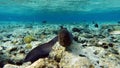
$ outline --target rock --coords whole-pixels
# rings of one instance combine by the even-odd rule
[[[78,32],[82,31],[78,28],[74,28],[76,27],[72,28],[72,31],[74,32]]]
[[[54,60],[46,58],[44,59],[40,59],[36,61],[32,64],[29,66],[24,68],[59,68],[58,65],[58,63]]]
[[[53,49],[50,54],[50,57],[52,57],[52,59],[57,60],[55,61],[59,62],[59,64],[60,68],[83,68],[81,67],[89,68],[91,64],[89,60],[90,59],[88,59],[85,57],[80,57],[77,55],[74,54],[76,53],[70,52],[65,51],[65,48],[61,46],[59,46],[61,45],[57,42],[55,46],[53,46]],[[71,48],[75,49],[77,49],[72,47],[73,46],[75,46],[73,45],[75,44],[71,45]],[[78,49],[80,48],[78,47],[77,47]]]
[[[120,31],[111,31],[110,34],[120,34]]]
[[[49,55],[49,57],[59,62],[61,60],[63,53],[64,51],[65,53],[65,47],[61,46],[58,41],[52,48],[52,50]]]
[[[2,48],[4,47],[0,46],[0,51],[4,49]]]
[[[120,29],[120,25],[111,25],[115,31],[119,31]]]
[[[27,67],[25,68],[42,68],[44,65],[44,59],[40,59],[34,62],[34,63]]]
[[[32,64],[30,62],[26,62],[28,63],[24,63],[23,65],[17,65],[9,64],[5,64],[3,68],[24,68],[28,67],[28,65]]]
[[[3,68],[21,68],[19,66],[10,64],[6,64]]]
[[[73,36],[78,37],[79,35],[79,33],[77,32],[73,32],[73,34],[72,32]]]
[[[77,43],[78,41],[79,33],[78,32],[74,32],[73,34],[72,32],[73,38]]]
[[[26,54],[20,53],[16,54],[16,55],[14,59],[17,63],[18,62],[24,59],[25,55]]]
[[[25,28],[33,28],[33,24],[25,24]]]
[[[105,49],[108,49],[108,45],[103,45],[104,50]]]
[[[78,38],[78,42],[83,44],[83,43],[87,42],[87,39],[83,37],[79,36]]]
[[[75,37],[72,38],[77,42],[78,42],[78,37],[75,36]]]
[[[17,51],[17,47],[13,47],[9,50],[9,54],[10,53],[14,51]]]
[[[111,47],[113,47],[115,45],[112,43],[107,44]]]
[[[91,60],[89,60],[85,57],[80,57],[75,55],[71,53],[65,52],[67,53],[64,53],[65,56],[61,58],[60,64],[60,68],[85,68],[83,67],[88,68],[89,68],[91,64],[90,61]]]
[[[11,38],[9,37],[14,36],[10,33],[11,34],[8,33],[3,35],[7,38]]]

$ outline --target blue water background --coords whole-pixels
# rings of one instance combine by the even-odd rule
[[[25,21],[30,22],[36,22],[47,21],[48,23],[51,22],[59,23],[64,22],[71,23],[76,22],[80,22],[89,21],[87,22],[96,21],[117,21],[115,22],[120,21],[120,11],[112,11],[108,12],[110,11],[102,12],[95,13],[93,12],[94,13],[79,12],[77,12],[73,11],[75,12],[70,11],[72,12],[67,11],[61,12],[54,12],[40,11],[41,12],[37,12],[33,14],[30,14],[30,11],[28,15],[26,14],[10,14],[4,13],[6,14],[0,13],[0,21],[18,21],[27,22]]]

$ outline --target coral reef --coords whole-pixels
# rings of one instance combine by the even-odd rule
[[[30,43],[33,39],[33,37],[31,36],[28,36],[24,37],[23,41],[26,43]]]
[[[39,68],[43,67],[50,68],[50,67],[55,68],[98,68],[120,68],[120,45],[119,47],[120,39],[119,29],[120,30],[118,23],[116,24],[104,24],[99,23],[98,28],[94,27],[94,24],[89,24],[89,26],[85,24],[73,24],[75,25],[65,24],[62,28],[59,33],[59,27],[61,24],[52,25],[50,24],[39,25],[38,23],[32,25],[32,28],[23,28],[26,27],[26,26],[22,24],[20,25],[5,25],[3,29],[0,29],[0,34],[1,32],[0,39],[0,67],[5,68]],[[25,42],[24,39],[25,37],[33,35],[32,36],[32,38],[34,38],[37,40],[29,40]],[[72,31],[73,28],[79,28],[80,30],[80,32],[76,31]],[[27,54],[28,56],[26,60],[28,60],[24,63],[23,61],[26,56]],[[48,56],[47,57],[42,55],[42,54],[46,54]],[[58,40],[55,39],[57,39],[56,36],[58,33]],[[27,62],[28,61],[31,61],[34,63]],[[60,46],[63,44],[64,42],[64,46]],[[36,60],[36,58],[33,58],[37,56],[38,56]],[[63,28],[66,27],[67,29]],[[0,27],[1,28],[3,27],[3,26]],[[62,43],[62,44],[60,43],[61,41]],[[71,41],[73,42],[68,42]],[[46,46],[41,46],[44,45]],[[67,46],[67,51],[66,49]],[[40,57],[42,56],[43,58]],[[8,29],[9,27],[9,31]],[[72,36],[73,34],[73,38]],[[61,40],[62,38],[62,42]],[[37,48],[37,52],[36,50]]]
[[[31,44],[27,44],[25,48],[27,49],[31,49],[32,47],[32,45]]]
[[[75,32],[79,32],[82,31],[78,28],[73,28],[72,31]]]

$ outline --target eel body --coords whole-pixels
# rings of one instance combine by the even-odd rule
[[[26,62],[31,61],[32,63],[40,58],[44,58],[47,57],[52,49],[52,46],[58,41],[58,37],[57,36],[50,41],[41,45],[39,45],[28,53],[23,62]]]

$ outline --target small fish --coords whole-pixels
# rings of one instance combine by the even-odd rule
[[[46,24],[48,22],[45,20],[41,22],[44,24]]]
[[[120,21],[116,22],[119,24],[120,24]]]
[[[31,61],[32,63],[39,59],[39,58],[43,58],[48,57],[49,54],[52,49],[52,46],[58,41],[58,37],[57,36],[50,41],[44,44],[40,45],[39,45],[28,53],[23,62],[26,62]]]
[[[94,27],[98,28],[100,26],[94,21],[92,21],[92,24],[94,24]]]
[[[94,27],[98,28],[99,27],[97,23],[93,25],[95,26]]]

